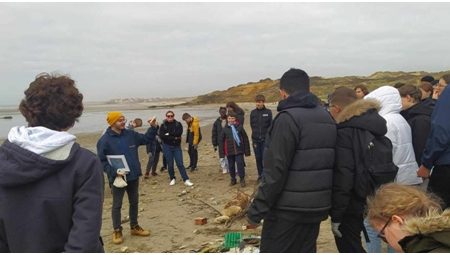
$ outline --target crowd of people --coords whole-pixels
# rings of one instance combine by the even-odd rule
[[[247,212],[247,222],[255,227],[262,223],[260,252],[315,252],[321,221],[331,218],[331,228],[339,252],[381,252],[381,241],[388,243],[389,250],[399,252],[450,252],[450,157],[450,119],[447,112],[450,107],[450,73],[437,80],[430,76],[422,77],[419,86],[400,84],[382,86],[370,92],[364,85],[337,88],[329,95],[327,104],[323,105],[318,97],[311,92],[310,77],[302,69],[289,69],[280,79],[280,100],[277,107],[278,114],[273,118],[272,111],[265,106],[265,95],[255,95],[255,108],[250,113],[251,141],[244,127],[245,111],[234,102],[228,102],[217,111],[219,115],[212,126],[211,141],[214,151],[218,153],[220,172],[230,175],[230,187],[239,183],[240,187],[247,186],[245,157],[251,156],[251,143],[256,162],[257,192]],[[123,243],[121,215],[123,196],[127,193],[129,203],[130,235],[150,236],[151,231],[140,226],[138,222],[140,179],[158,175],[157,170],[161,156],[164,161],[159,173],[167,170],[170,186],[176,185],[175,164],[184,185],[194,186],[187,171],[203,171],[198,165],[199,145],[203,138],[199,118],[188,113],[181,115],[186,125],[186,140],[182,141],[183,124],[175,119],[175,112],[169,109],[160,124],[154,116],[146,121],[149,126],[143,134],[136,129],[143,126],[143,119],[137,118],[128,122],[122,112],[114,111],[107,113],[106,120],[108,127],[97,143],[97,155],[80,147],[75,137],[68,132],[83,112],[82,96],[69,76],[41,74],[29,86],[19,108],[29,125],[12,128],[0,149],[0,204],[9,206],[0,206],[0,252],[103,252],[103,242],[100,236],[103,205],[104,173],[107,177],[112,196],[111,218],[113,228],[112,241],[115,245]],[[144,144],[148,155],[148,163],[142,172],[138,150]],[[184,167],[182,142],[188,145],[189,165]]]

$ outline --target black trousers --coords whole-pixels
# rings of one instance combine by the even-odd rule
[[[345,215],[339,227],[342,237],[334,237],[337,248],[340,253],[366,253],[362,245],[361,237],[361,233],[363,229],[364,224],[363,223],[364,219],[362,214],[360,215]]]
[[[189,167],[190,165],[191,169],[197,168],[198,156],[198,150],[194,148],[193,144],[189,144],[188,149],[188,153],[190,158],[190,162]]]
[[[278,219],[272,219],[266,218],[264,221],[261,238],[260,252],[265,253],[316,253],[316,242],[319,234],[320,222],[314,223],[298,223],[277,218]]]
[[[444,204],[444,209],[450,207],[450,165],[439,165],[434,167],[428,186],[428,191],[430,191],[439,196],[443,200]]]

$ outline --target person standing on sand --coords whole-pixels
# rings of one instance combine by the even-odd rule
[[[182,124],[174,119],[175,115],[173,111],[166,111],[166,118],[161,125],[159,131],[159,135],[163,143],[163,154],[167,161],[170,180],[169,186],[172,186],[176,184],[176,180],[174,170],[174,160],[175,160],[177,167],[184,182],[185,186],[193,186],[193,184],[190,180],[186,172],[183,162],[183,157],[181,147],[181,138],[183,130]]]
[[[112,210],[112,221],[114,230],[112,240],[114,244],[121,244],[123,240],[121,221],[121,215],[122,201],[126,190],[129,203],[129,212],[131,235],[142,236],[150,236],[150,231],[143,229],[138,223],[139,183],[139,178],[142,174],[138,153],[138,146],[147,144],[155,140],[157,122],[155,118],[148,121],[151,127],[147,131],[145,135],[131,130],[125,129],[126,120],[121,112],[109,112],[106,119],[109,125],[106,131],[102,136],[97,143],[97,153],[103,165],[103,168],[107,175],[112,192],[113,201]],[[112,166],[106,157],[110,155],[124,155],[130,171],[127,174],[123,169]],[[126,176],[127,186],[120,188],[113,185],[116,176]]]
[[[75,142],[76,137],[67,132],[83,113],[82,95],[75,86],[75,82],[67,76],[60,76],[43,73],[37,76],[25,92],[25,97],[18,108],[28,123],[28,127],[13,127],[8,134],[8,138],[0,148],[0,252],[24,253],[55,253],[59,252],[94,253],[104,252],[100,234],[102,221],[103,187],[103,177],[101,164],[95,155]]]
[[[318,98],[310,92],[310,79],[305,71],[298,69],[290,69],[280,78],[280,95],[282,99],[279,103],[277,109],[279,113],[274,119],[266,139],[266,147],[264,155],[264,174],[255,197],[247,213],[248,222],[252,225],[257,225],[264,219],[260,248],[261,252],[316,252],[316,242],[319,232],[320,222],[327,219],[331,203],[331,196],[336,136],[336,126],[329,113],[321,106]]]
[[[182,119],[186,122],[188,129],[187,127],[186,143],[188,143],[188,152],[190,160],[190,165],[186,168],[190,168],[192,172],[193,171],[197,170],[198,154],[198,145],[201,141],[202,140],[202,136],[199,122],[199,118],[195,116],[191,116],[189,113],[185,113],[182,115]]]
[[[255,98],[256,105],[256,109],[252,110],[250,116],[250,123],[252,131],[252,143],[254,151],[258,174],[258,180],[259,182],[263,174],[263,158],[265,139],[268,130],[272,122],[272,111],[264,106],[265,99],[264,95],[257,95]]]
[[[221,137],[219,140],[219,149],[221,155],[226,155],[229,165],[229,171],[231,179],[230,186],[237,184],[236,177],[236,171],[239,175],[241,188],[246,186],[245,177],[245,169],[244,156],[250,156],[250,147],[248,139],[243,134],[243,127],[236,122],[237,116],[233,111],[228,111],[228,116],[227,118],[228,122],[227,126],[223,129]]]
[[[219,110],[220,117],[217,118],[213,125],[212,132],[212,143],[214,148],[214,152],[218,150],[219,143],[219,139],[222,137],[222,133],[223,129],[227,126],[227,111],[226,107],[220,107]],[[224,174],[228,173],[229,170],[228,161],[225,155],[221,154],[220,155],[220,150],[219,152],[219,161],[222,171],[223,175]]]

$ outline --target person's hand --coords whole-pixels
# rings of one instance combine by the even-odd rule
[[[433,91],[432,95],[432,99],[437,100],[439,96],[440,92],[439,93],[439,89],[435,88]]]
[[[332,232],[335,237],[342,238],[342,234],[339,230],[339,226],[342,224],[340,223],[331,222],[331,228]]]
[[[217,146],[214,146],[214,151],[216,152],[218,148]]]
[[[121,168],[117,169],[117,175],[121,176],[125,176],[126,174],[126,170],[124,168]]]
[[[417,175],[418,177],[422,177],[424,179],[429,178],[430,174],[430,170],[424,166],[422,164],[419,169],[417,171]]]
[[[152,118],[148,120],[148,123],[151,125],[149,126],[156,127],[157,123],[156,121],[156,117],[154,115]]]
[[[192,146],[194,150],[197,150],[198,146],[198,144],[195,144]]]

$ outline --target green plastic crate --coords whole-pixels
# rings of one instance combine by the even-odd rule
[[[228,232],[230,233],[226,233],[224,239],[225,239],[224,243],[224,247],[227,248],[231,248],[238,247],[242,239],[242,233],[238,232]]]

